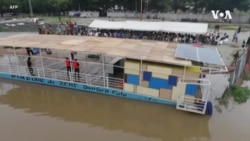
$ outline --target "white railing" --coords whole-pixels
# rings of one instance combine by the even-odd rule
[[[179,96],[177,99],[177,103],[176,107],[178,110],[182,110],[192,112],[194,113],[205,114],[206,110],[207,100],[204,100],[197,98],[185,96]]]
[[[67,73],[67,71],[55,70],[56,69],[40,68],[32,67],[33,71],[33,74],[37,77],[53,79],[67,81],[78,83],[86,84],[91,85],[106,87],[108,88],[121,89],[123,88],[123,84],[124,80],[122,79],[111,77],[95,75],[91,74],[79,73],[79,76],[73,72],[71,72]],[[27,76],[31,76],[29,69],[27,66],[9,65],[0,65],[0,72],[11,74]]]

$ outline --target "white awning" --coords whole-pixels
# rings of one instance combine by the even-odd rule
[[[187,23],[181,22],[163,22],[162,25],[162,31],[168,32],[181,33],[198,34],[203,34],[207,33],[208,28],[208,24],[204,23],[189,23],[185,22]]]
[[[197,23],[177,22],[157,22],[137,21],[110,21],[98,20],[94,20],[89,26],[90,28],[109,29],[117,30],[122,29],[126,30],[145,31],[153,31],[157,32],[161,31],[168,32],[180,33],[195,34],[203,34],[207,33],[208,25],[209,24],[203,23]]]
[[[162,22],[149,22],[133,21],[125,21],[124,24],[124,29],[128,30],[143,31],[160,31],[162,26]]]
[[[119,21],[110,21],[98,20],[94,20],[89,26],[89,27],[94,28],[102,29],[106,29],[119,30],[124,28],[124,26],[125,22]]]

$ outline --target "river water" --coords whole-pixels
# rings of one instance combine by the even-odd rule
[[[53,87],[7,80],[5,79],[0,79],[0,135],[1,141],[94,141],[237,141],[248,141],[250,138],[250,111],[249,113],[250,102],[243,105],[236,105],[232,106],[227,110],[224,109],[222,113],[214,111],[214,115],[210,117],[179,111],[174,108],[169,106],[136,101],[95,94],[72,90]]]

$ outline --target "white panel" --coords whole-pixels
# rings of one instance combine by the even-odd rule
[[[176,49],[175,56],[175,57],[190,60],[200,62],[211,64],[219,65],[224,66],[225,64],[221,58],[221,57],[217,49],[207,48],[201,48],[195,47],[191,45],[183,44],[178,44]]]

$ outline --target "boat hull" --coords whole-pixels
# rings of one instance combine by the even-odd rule
[[[77,90],[84,91],[101,94],[111,96],[130,99],[143,101],[162,104],[173,106],[176,106],[176,103],[177,102],[164,99],[152,97],[144,95],[128,92],[121,90],[120,90],[109,88],[99,86],[89,85],[78,83],[71,82],[58,80],[54,79],[43,78],[39,77],[31,76],[17,75],[5,73],[1,73],[0,71],[0,77],[2,78],[15,80],[20,81],[45,85],[53,86],[71,89]]]

